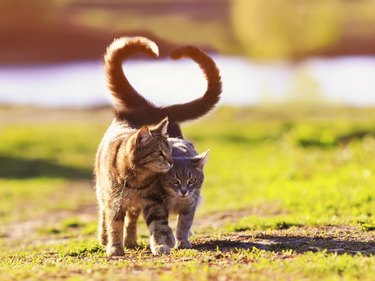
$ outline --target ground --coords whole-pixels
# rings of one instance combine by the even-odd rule
[[[220,108],[203,119],[185,125],[183,129],[187,138],[193,141],[199,151],[211,150],[203,192],[204,200],[199,209],[194,223],[193,250],[173,250],[170,256],[153,257],[148,247],[148,234],[144,222],[140,221],[139,249],[126,251],[126,256],[118,258],[107,258],[103,249],[96,240],[97,211],[92,173],[92,165],[97,145],[112,117],[111,109],[83,110],[63,110],[4,107],[0,109],[0,199],[0,280],[9,280],[147,280],[151,278],[157,280],[373,280],[375,269],[374,175],[375,167],[375,111],[371,109],[334,108],[330,107],[312,108],[291,105],[277,108]],[[170,225],[176,224],[173,217]]]

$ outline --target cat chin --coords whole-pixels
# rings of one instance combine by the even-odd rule
[[[182,200],[186,201],[184,200],[190,199],[190,196],[183,196],[176,192],[170,192],[170,196],[171,195],[173,196],[173,200]]]

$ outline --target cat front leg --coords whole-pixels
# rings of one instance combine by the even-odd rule
[[[178,219],[176,231],[176,236],[177,242],[175,246],[176,249],[188,249],[192,248],[192,246],[190,242],[189,243],[190,232],[194,217],[195,211],[196,210],[186,213],[181,213],[178,215]]]
[[[145,206],[143,210],[143,214],[148,228],[150,232],[150,246],[151,250],[154,255],[169,254],[170,252],[170,248],[174,246],[175,242],[175,239],[172,231],[168,224],[168,212],[163,208],[162,204],[152,202]]]
[[[124,255],[123,240],[124,221],[125,213],[125,209],[121,206],[116,206],[116,207],[112,205],[108,211],[106,215],[106,224],[108,240],[106,252],[107,256],[120,256]]]

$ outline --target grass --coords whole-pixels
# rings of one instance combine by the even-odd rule
[[[204,201],[200,207],[194,225],[193,250],[173,251],[170,256],[153,257],[148,247],[148,233],[144,223],[140,222],[139,249],[127,250],[124,258],[107,258],[96,240],[96,205],[91,172],[96,148],[111,118],[111,110],[81,111],[0,108],[0,145],[0,280],[101,280],[105,279],[122,280],[125,275],[128,280],[304,280],[372,280],[375,266],[374,196],[375,111],[371,109],[331,108],[221,108],[201,120],[185,125],[183,129],[187,138],[193,141],[200,152],[211,149],[203,192]]]

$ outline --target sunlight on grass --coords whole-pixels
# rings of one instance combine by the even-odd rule
[[[254,248],[248,249],[234,249],[230,251],[215,250],[217,251],[200,252],[192,250],[175,251],[169,256],[163,256],[159,258],[153,258],[141,251],[137,254],[134,250],[126,253],[132,259],[115,259],[111,260],[104,257],[104,253],[95,241],[89,240],[79,240],[60,245],[54,245],[30,248],[25,251],[16,253],[8,258],[1,253],[0,266],[0,277],[27,278],[33,278],[32,276],[43,276],[57,280],[66,280],[67,277],[83,281],[81,273],[93,280],[99,280],[104,277],[114,280],[122,280],[124,274],[131,280],[147,280],[152,276],[158,276],[158,280],[217,280],[217,278],[229,277],[233,280],[252,280],[255,276],[257,280],[268,280],[273,276],[286,279],[311,280],[309,276],[323,280],[342,280],[342,276],[346,276],[347,280],[372,280],[372,270],[375,265],[374,258],[358,255],[354,256],[330,254],[326,252],[313,253],[309,252],[301,255],[289,250],[276,253]],[[24,267],[19,267],[23,264],[29,264],[28,269],[34,273],[26,272]],[[184,259],[184,263],[173,263],[174,260],[179,260]]]
[[[92,172],[96,148],[106,128],[101,115],[96,120],[90,112],[90,125],[86,122],[84,113],[74,123],[54,122],[48,124],[30,123],[26,125],[21,122],[1,127],[2,141],[0,145],[0,199],[0,223],[9,228],[0,229],[0,280],[36,280],[40,277],[56,280],[119,280],[126,275],[129,280],[217,280],[270,280],[275,276],[287,280],[343,280],[372,280],[372,271],[375,265],[371,248],[374,232],[375,197],[373,193],[375,164],[375,112],[371,109],[323,108],[258,108],[238,109],[225,107],[198,121],[182,126],[186,138],[192,140],[200,153],[210,148],[209,160],[206,169],[206,177],[202,192],[204,200],[198,210],[197,219],[201,221],[197,234],[191,238],[195,249],[181,251],[173,250],[170,256],[153,258],[148,248],[148,232],[144,222],[140,221],[139,246],[136,250],[126,249],[126,257],[118,259],[105,258],[104,248],[96,241],[96,203]],[[25,233],[30,237],[13,236],[9,230],[23,222],[31,224],[38,222],[34,227],[34,233]],[[211,218],[224,213],[233,214],[233,218],[221,222]],[[341,249],[341,237],[345,234],[343,242],[347,238],[349,250]],[[277,239],[290,239],[294,240],[272,244]],[[321,236],[314,240],[314,234],[319,232]],[[233,210],[240,210],[241,216],[237,215]],[[340,235],[340,226],[346,230]],[[327,227],[337,227],[328,232]],[[307,240],[299,246],[301,239]]]
[[[0,179],[0,198],[2,198],[2,202],[0,205],[0,223],[6,223],[22,221],[29,219],[38,220],[40,215],[48,215],[49,213],[78,210],[88,205],[94,203],[95,197],[94,192],[86,182],[83,183],[77,182],[73,184],[61,179],[36,178],[25,180],[12,180]]]

